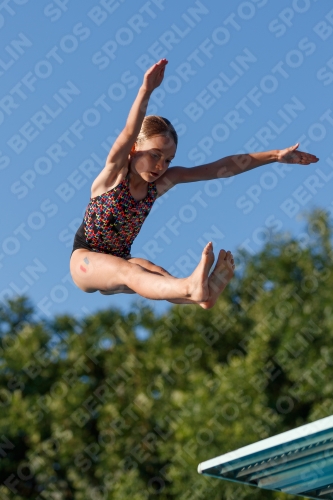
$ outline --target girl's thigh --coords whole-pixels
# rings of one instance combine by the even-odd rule
[[[131,257],[129,260],[130,263],[139,265],[147,271],[151,272],[151,273],[160,275],[165,276],[171,276],[171,274],[163,268],[153,263],[152,262],[142,258]]]
[[[129,261],[109,254],[98,253],[83,249],[78,249],[73,252],[70,262],[70,270],[74,283],[82,290],[89,293],[99,291],[104,294],[125,293],[135,293],[124,284],[124,276],[131,271]]]

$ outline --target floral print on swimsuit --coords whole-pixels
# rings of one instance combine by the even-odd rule
[[[148,183],[148,191],[145,198],[138,201],[134,199],[130,192],[129,185],[129,180],[127,176],[119,185],[103,194],[91,199],[86,210],[84,218],[84,226],[86,239],[93,251],[104,253],[108,253],[120,257],[125,258],[130,256],[131,246],[134,240],[138,234],[144,221],[148,215],[157,197],[157,191],[155,183]]]

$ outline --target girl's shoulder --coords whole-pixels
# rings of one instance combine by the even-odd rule
[[[161,196],[174,187],[177,183],[174,177],[174,171],[176,171],[178,167],[169,167],[163,174],[159,179],[157,179],[155,183],[157,191],[157,196],[159,197]]]
[[[92,185],[91,190],[91,197],[94,198],[103,194],[113,189],[117,186],[127,177],[128,173],[128,165],[119,170],[115,176],[104,175],[104,170],[97,176]]]

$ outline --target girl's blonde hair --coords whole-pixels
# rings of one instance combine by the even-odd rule
[[[178,136],[176,130],[168,119],[157,115],[149,115],[144,118],[139,134],[137,138],[136,143],[140,143],[154,136],[160,135],[167,136],[171,137],[174,141],[177,147],[178,141]]]

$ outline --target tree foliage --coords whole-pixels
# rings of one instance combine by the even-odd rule
[[[26,498],[64,500],[135,500],[244,499],[285,496],[197,475],[197,463],[328,415],[332,413],[333,357],[333,256],[330,226],[325,215],[317,212],[309,216],[306,230],[298,240],[280,234],[255,256],[239,253],[237,275],[213,309],[208,311],[192,306],[173,306],[164,316],[157,316],[146,306],[139,303],[127,315],[111,308],[80,320],[65,315],[48,322],[35,319],[33,307],[26,298],[18,298],[0,309],[1,356],[0,423],[0,498],[17,500]],[[144,340],[137,333],[146,332]]]

